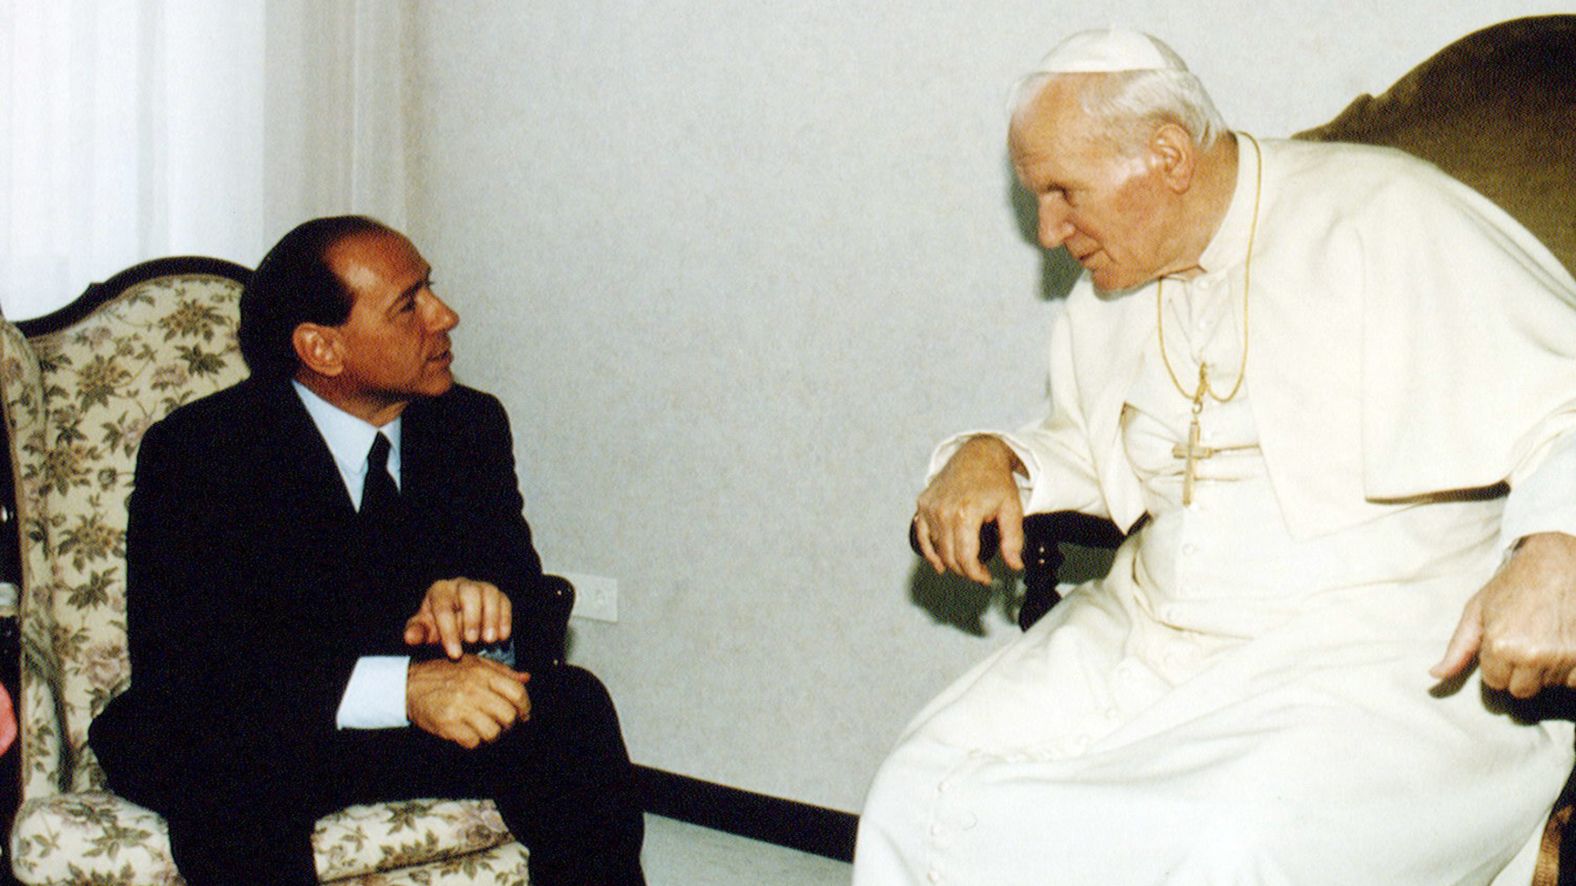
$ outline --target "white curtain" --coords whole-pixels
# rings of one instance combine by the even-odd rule
[[[43,314],[74,299],[86,286],[141,260],[177,254],[213,255],[252,266],[284,231],[311,216],[349,212],[371,214],[398,228],[405,223],[406,144],[402,105],[410,0],[0,0],[0,309],[12,320]]]

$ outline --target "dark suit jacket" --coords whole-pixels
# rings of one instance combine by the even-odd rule
[[[213,766],[312,755],[333,733],[336,710],[357,658],[371,654],[409,654],[401,635],[432,580],[461,576],[493,582],[508,594],[513,604],[516,639],[528,636],[542,576],[517,488],[508,418],[494,397],[458,386],[440,398],[414,401],[403,413],[401,506],[407,511],[393,536],[373,538],[359,521],[325,443],[288,382],[249,380],[178,409],[148,431],[140,448],[127,534],[128,627],[132,685],[93,724],[90,740],[107,770],[154,760],[183,759],[196,774]]]

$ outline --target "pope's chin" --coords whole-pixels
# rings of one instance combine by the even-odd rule
[[[1143,281],[1133,281],[1126,278],[1119,267],[1113,266],[1100,250],[1094,250],[1081,258],[1068,254],[1084,268],[1096,290],[1103,294],[1116,293],[1133,287]]]
[[[1103,294],[1119,294],[1138,287],[1148,283],[1149,279],[1132,279],[1132,275],[1124,275],[1117,271],[1108,267],[1088,270],[1091,281],[1097,291]]]

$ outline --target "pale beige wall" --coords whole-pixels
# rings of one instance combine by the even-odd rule
[[[1328,119],[1359,91],[1380,90],[1434,50],[1484,23],[1559,7],[1555,2],[1396,0],[1357,3],[980,0],[738,2],[587,0],[580,2],[443,2],[415,6],[411,231],[464,320],[457,336],[461,377],[500,396],[513,414],[527,509],[549,566],[619,579],[621,620],[615,625],[576,621],[573,658],[602,674],[617,698],[638,761],[768,793],[855,811],[875,765],[920,704],[1015,632],[993,609],[974,632],[943,622],[920,600],[955,598],[962,623],[984,602],[963,586],[923,578],[901,539],[931,443],[954,429],[1015,424],[1034,415],[1043,384],[1044,328],[1055,307],[1041,296],[1044,265],[1015,212],[1003,147],[1005,87],[1065,32],[1116,23],[1145,27],[1170,41],[1206,80],[1231,123],[1264,136],[1281,135]]]

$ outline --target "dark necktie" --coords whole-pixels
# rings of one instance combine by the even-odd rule
[[[360,513],[365,520],[381,518],[394,508],[399,499],[399,492],[387,468],[387,461],[391,448],[390,440],[379,432],[375,437],[368,455],[368,467],[361,496]]]

